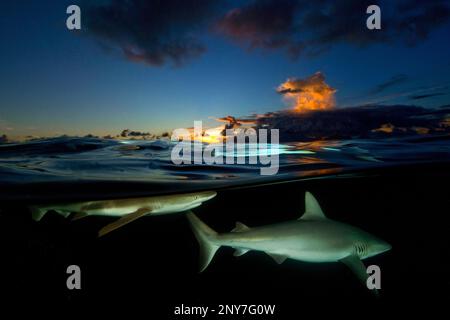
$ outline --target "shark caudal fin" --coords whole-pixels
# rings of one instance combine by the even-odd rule
[[[55,209],[50,208],[41,208],[37,206],[33,206],[29,207],[30,210],[32,215],[32,219],[35,221],[39,221],[45,216],[47,212],[52,211],[53,211],[62,216],[65,218],[67,218],[71,213],[72,212],[63,211]]]
[[[196,238],[199,243],[200,249],[200,272],[204,271],[207,267],[213,258],[216,252],[220,246],[214,244],[213,240],[217,233],[199,219],[193,212],[189,211],[186,215]]]
[[[32,218],[35,221],[40,221],[44,216],[47,212],[47,209],[43,209],[35,206],[29,208],[31,212]]]

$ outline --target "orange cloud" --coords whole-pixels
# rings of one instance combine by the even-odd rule
[[[293,104],[295,110],[300,112],[314,110],[325,110],[332,109],[335,105],[334,95],[336,90],[328,85],[325,81],[325,76],[320,72],[318,72],[313,75],[304,79],[291,78],[282,84],[277,88],[277,92],[283,95],[287,101]]]

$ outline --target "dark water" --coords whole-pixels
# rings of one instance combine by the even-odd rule
[[[301,318],[304,312],[330,313],[336,316],[359,317],[361,312],[383,315],[395,309],[405,315],[422,308],[430,314],[445,311],[450,300],[450,239],[450,202],[448,182],[450,177],[450,144],[446,136],[376,141],[337,141],[288,144],[282,147],[280,174],[273,177],[260,177],[258,168],[247,166],[189,166],[180,168],[171,164],[169,148],[164,144],[148,142],[132,142],[125,144],[116,141],[93,139],[55,139],[19,145],[4,145],[0,147],[1,160],[0,167],[2,198],[0,221],[2,292],[12,301],[37,302],[44,306],[59,304],[79,307],[92,304],[98,308],[135,310],[145,308],[145,317],[153,319],[178,319],[172,315],[175,306],[182,304],[198,305],[235,304],[277,304],[276,316],[260,316],[261,319],[284,319]],[[249,226],[263,225],[298,218],[304,211],[304,191],[310,191],[317,197],[328,217],[359,227],[391,243],[393,250],[364,261],[366,265],[377,264],[382,270],[382,289],[379,299],[368,292],[345,266],[338,263],[313,264],[289,260],[279,265],[264,253],[251,252],[237,259],[230,248],[221,248],[206,272],[198,274],[198,245],[183,214],[142,218],[102,238],[97,238],[97,230],[113,220],[106,217],[90,217],[73,223],[55,214],[49,214],[39,223],[32,221],[26,205],[52,199],[100,198],[177,192],[197,189],[218,189],[218,196],[194,210],[207,224],[220,232],[229,232],[238,220]],[[66,287],[66,267],[72,264],[80,265],[82,272],[82,290],[70,292]]]
[[[171,160],[171,150],[174,144],[166,141],[120,141],[90,138],[61,138],[33,141],[27,143],[0,145],[0,174],[3,199],[38,200],[66,198],[104,198],[133,196],[180,192],[203,189],[216,189],[240,186],[273,183],[346,174],[359,174],[366,175],[369,170],[425,163],[450,162],[450,136],[426,136],[397,139],[298,142],[278,145],[274,149],[279,158],[279,169],[277,174],[265,176],[260,175],[261,164],[234,164],[218,165],[194,164],[174,165]],[[242,155],[234,153],[236,161]]]

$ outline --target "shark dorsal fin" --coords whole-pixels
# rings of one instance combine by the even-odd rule
[[[306,192],[305,195],[305,210],[304,214],[298,219],[313,220],[326,219],[326,217],[323,212],[318,202],[315,198],[310,192]]]
[[[248,230],[251,229],[244,224],[240,222],[236,222],[236,226],[235,227],[231,232],[243,232]]]

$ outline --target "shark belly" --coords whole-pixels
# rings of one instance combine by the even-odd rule
[[[285,223],[274,226],[270,228],[255,228],[248,231],[223,235],[218,238],[219,245],[229,246],[236,249],[261,251],[269,254],[283,256],[296,260],[308,262],[335,262],[347,256],[352,250],[351,242],[347,238],[342,232],[340,224],[309,222],[294,221],[290,223]]]
[[[100,216],[102,216],[121,217],[130,213],[134,212],[140,208],[140,206],[129,206],[125,207],[110,207],[87,210],[87,212],[85,212],[89,215]]]
[[[45,210],[55,210],[60,212],[73,213],[85,213],[90,216],[100,216],[121,217],[137,211],[138,210],[148,208],[148,213],[154,215],[161,215],[181,212],[200,206],[202,202],[186,202],[170,203],[170,201],[165,201],[158,198],[142,198],[140,199],[126,199],[112,200],[96,201],[54,206],[56,207],[45,208]]]
[[[152,216],[153,215],[160,215],[183,212],[201,205],[201,203],[184,203],[180,204],[170,204],[164,205],[157,209],[151,211]]]

